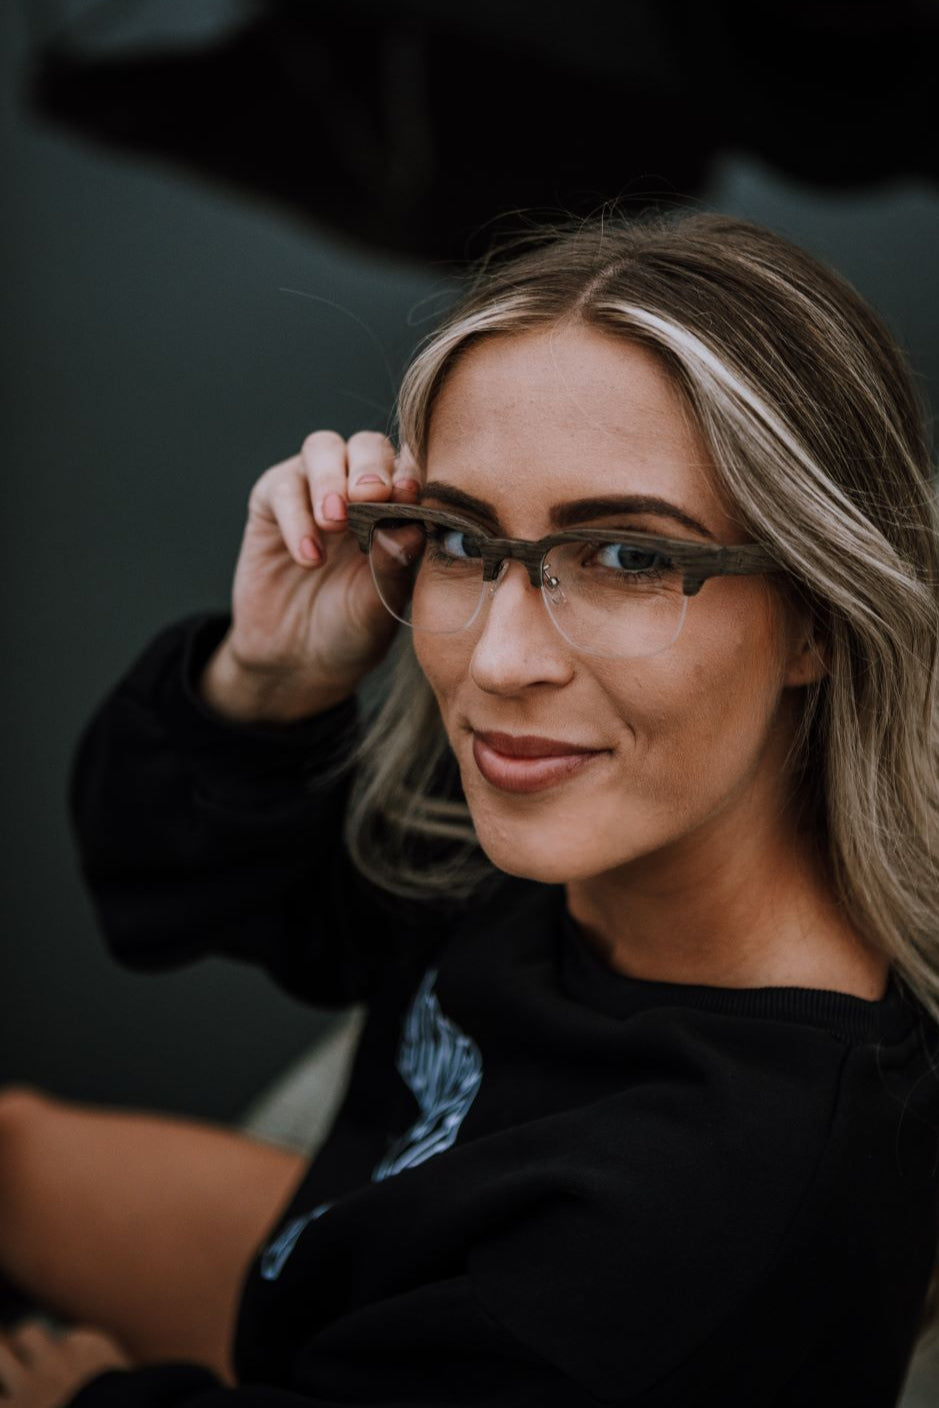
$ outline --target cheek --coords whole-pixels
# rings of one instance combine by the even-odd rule
[[[647,748],[657,756],[649,775],[670,790],[674,799],[683,794],[692,806],[694,797],[714,797],[731,790],[753,769],[766,743],[780,694],[780,679],[770,619],[760,610],[699,620],[698,628],[658,682],[656,711],[645,718]]]
[[[631,665],[593,658],[556,692],[554,706],[563,727],[589,724],[616,746],[601,779],[528,800],[495,794],[479,776],[472,760],[470,741],[455,722],[464,715],[471,657],[455,640],[414,635],[414,652],[435,696],[444,726],[461,766],[466,795],[482,847],[500,869],[553,883],[599,872],[674,841],[726,807],[757,769],[778,695],[772,637],[760,612],[741,610],[730,618],[726,611],[699,612],[693,630],[660,657]]]
[[[445,638],[429,636],[423,633],[414,633],[413,638],[413,649],[418,662],[436,698],[444,725],[448,727],[450,701],[466,676],[468,665],[465,653]]]
[[[643,765],[640,771],[651,787],[679,788],[683,777],[692,791],[702,775],[736,772],[759,747],[772,718],[781,683],[774,616],[765,595],[740,579],[719,584],[729,589],[692,599],[684,630],[670,650],[620,671],[605,669],[599,678],[627,728],[623,741]]]
[[[420,633],[413,633],[412,637],[414,653],[422,670],[432,685],[444,676],[445,653],[441,652],[439,642]]]

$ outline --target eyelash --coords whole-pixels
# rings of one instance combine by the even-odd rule
[[[466,538],[471,535],[454,528],[428,526],[426,530],[427,543],[432,561],[446,566],[461,560],[453,555],[442,550],[441,545],[444,539],[454,534]]]
[[[454,528],[438,527],[427,531],[427,542],[433,562],[446,568],[466,558],[462,559],[441,549],[441,543],[452,534],[473,540],[470,534]],[[658,553],[647,554],[659,560],[659,566],[638,569],[634,571],[623,569],[611,569],[620,571],[632,581],[648,581],[660,578],[672,565],[669,559]],[[598,553],[609,547],[616,547],[615,543],[596,545],[594,551]],[[589,544],[584,545],[589,548]]]
[[[660,564],[656,567],[642,568],[630,571],[622,568],[611,570],[621,572],[632,581],[649,581],[661,578],[672,565],[669,559],[659,553],[643,553],[641,549],[631,549],[644,555],[650,556]],[[601,553],[605,548],[619,546],[614,543],[599,546],[594,550]]]

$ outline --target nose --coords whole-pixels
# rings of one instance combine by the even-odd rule
[[[572,674],[572,655],[549,617],[540,588],[533,587],[523,563],[511,559],[503,562],[497,579],[486,586],[480,613],[482,624],[473,652],[470,671],[479,687],[493,693],[512,693],[538,682],[564,683]]]

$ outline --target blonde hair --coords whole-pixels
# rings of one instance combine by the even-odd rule
[[[653,350],[685,398],[712,454],[717,491],[754,540],[767,546],[788,571],[770,579],[808,608],[827,649],[828,674],[804,688],[804,706],[790,758],[805,825],[813,828],[838,900],[851,923],[888,958],[897,976],[939,1023],[939,867],[937,863],[937,664],[939,660],[939,522],[924,414],[902,353],[883,323],[844,279],[777,234],[748,222],[711,212],[592,220],[536,230],[481,261],[457,304],[418,350],[402,381],[397,410],[398,432],[422,468],[435,396],[462,353],[482,339],[575,320]],[[479,848],[434,696],[414,654],[410,630],[402,629],[393,644],[391,686],[368,722],[349,764],[357,766],[345,822],[345,841],[361,873],[389,892],[421,899],[468,897],[498,874]],[[939,1319],[939,1262],[919,1333]]]

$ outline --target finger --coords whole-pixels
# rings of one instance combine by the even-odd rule
[[[130,1362],[124,1346],[109,1332],[94,1326],[85,1326],[81,1325],[69,1329],[64,1337],[65,1348],[84,1361],[93,1361]]]
[[[346,529],[346,499],[347,493],[346,442],[338,433],[330,430],[320,430],[307,435],[301,449],[301,458],[308,481],[315,520],[320,528],[333,532]]]
[[[417,495],[421,487],[421,475],[419,467],[406,442],[395,457],[393,484],[395,493],[402,496]]]
[[[350,436],[347,447],[349,495],[354,500],[383,499],[390,490],[394,468],[394,447],[388,437],[378,432],[360,431]]]
[[[294,471],[278,477],[269,490],[269,503],[286,546],[296,561],[303,566],[316,565],[323,561],[325,554],[324,543],[312,512],[309,484],[299,459]]]
[[[4,1334],[0,1334],[0,1387],[6,1394],[15,1393],[22,1387],[26,1376],[27,1370],[23,1362],[9,1345]]]
[[[61,1337],[44,1322],[34,1319],[21,1322],[7,1331],[11,1346],[24,1363],[33,1364],[45,1356],[51,1348],[58,1344]]]

